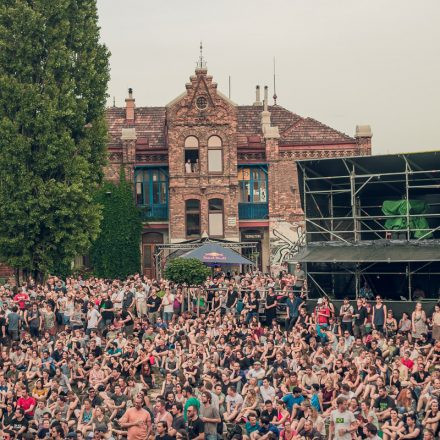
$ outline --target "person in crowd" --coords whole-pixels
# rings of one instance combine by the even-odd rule
[[[302,269],[297,267],[294,274],[283,273],[276,278],[258,272],[229,274],[218,272],[196,289],[186,289],[167,280],[155,280],[138,274],[119,280],[50,277],[41,286],[32,280],[15,289],[0,285],[0,438],[24,438],[85,439],[197,439],[218,440],[222,438],[247,439],[377,439],[379,435],[385,440],[438,438],[440,422],[440,345],[438,332],[440,307],[429,308],[418,302],[413,312],[401,313],[386,306],[378,295],[372,308],[365,296],[352,304],[346,298],[338,309],[328,298],[319,298],[315,308],[309,304]],[[204,297],[203,308],[196,303]],[[286,313],[280,316],[285,303]]]

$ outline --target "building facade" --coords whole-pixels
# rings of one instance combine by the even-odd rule
[[[234,103],[218,90],[204,63],[200,62],[194,74],[186,85],[186,91],[163,107],[136,107],[131,88],[124,108],[111,107],[107,112],[109,132],[109,163],[106,170],[106,179],[117,180],[122,166],[134,185],[135,198],[143,216],[142,253],[142,269],[147,276],[154,276],[154,253],[158,243],[176,243],[208,237],[230,241],[258,241],[257,259],[260,270],[277,272],[297,249],[303,238],[303,217],[298,188],[296,161],[300,159],[367,155],[371,154],[371,131],[369,126],[357,126],[355,137],[350,137],[311,118],[303,118],[278,105],[268,106],[268,91],[264,88],[264,99],[260,101],[260,90],[257,85],[255,102],[251,105],[241,106]]]

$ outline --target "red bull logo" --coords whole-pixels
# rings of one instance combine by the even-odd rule
[[[224,254],[216,252],[208,252],[203,255],[203,260],[226,260],[226,256]]]

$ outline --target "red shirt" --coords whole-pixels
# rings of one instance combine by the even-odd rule
[[[414,366],[414,362],[410,359],[409,358],[405,360],[404,358],[401,358],[401,363],[407,367],[408,369],[412,370],[413,366]]]
[[[318,324],[328,324],[328,322],[330,315],[330,309],[327,307],[319,307],[316,311],[317,316],[317,320]],[[326,315],[324,316],[323,316],[317,313],[320,313]]]
[[[36,401],[32,396],[28,396],[27,398],[20,397],[17,401],[17,407],[22,408],[28,415],[33,416],[36,403]],[[34,408],[31,412],[26,412],[32,405]]]
[[[14,301],[17,302],[18,302],[19,308],[22,310],[24,310],[26,306],[26,301],[29,301],[29,296],[27,293],[23,292],[19,293],[17,293],[14,297]]]

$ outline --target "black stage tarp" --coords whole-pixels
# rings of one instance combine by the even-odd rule
[[[294,256],[294,260],[302,262],[324,262],[328,263],[335,262],[341,263],[350,262],[356,263],[367,262],[417,262],[440,261],[440,242],[437,240],[418,244],[404,243],[388,241],[386,243],[370,242],[364,245],[345,245],[328,242],[317,245],[309,245],[298,254]]]

